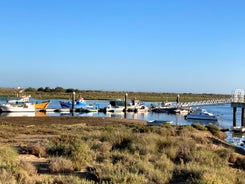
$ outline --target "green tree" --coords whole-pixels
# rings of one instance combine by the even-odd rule
[[[36,88],[29,87],[25,89],[25,92],[36,92]]]
[[[64,91],[67,93],[73,93],[71,92],[76,91],[72,88],[69,88]]]
[[[43,89],[45,88],[41,87],[36,90],[39,92],[43,92],[45,90]]]
[[[53,90],[56,92],[64,92],[65,90],[61,87],[57,87]]]
[[[47,92],[51,92],[51,91],[50,87],[45,87],[44,91]]]

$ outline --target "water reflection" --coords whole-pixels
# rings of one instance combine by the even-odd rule
[[[0,116],[5,117],[37,117],[46,116],[48,115],[44,112],[2,112],[1,111]]]
[[[1,116],[6,117],[35,117],[35,112],[8,112],[10,113],[6,112],[2,112],[1,115]]]

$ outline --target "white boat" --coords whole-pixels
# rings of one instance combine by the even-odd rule
[[[21,104],[29,102],[31,96],[30,95],[28,96],[22,96],[21,98],[13,99],[8,100],[7,103],[14,104]]]
[[[149,109],[148,107],[144,105],[145,104],[139,101],[141,100],[137,100],[136,98],[132,100],[127,107],[127,111],[130,112],[143,112],[141,113],[146,112],[150,111],[149,110]]]
[[[0,108],[2,112],[35,112],[35,106],[33,104],[29,103],[17,104],[13,104],[8,103],[4,104],[0,104]]]
[[[120,99],[116,99],[118,100],[112,100],[108,105],[105,110],[107,111],[105,112],[109,112],[120,113],[125,111],[125,101]],[[134,99],[134,100],[131,101],[133,102],[127,102],[127,112],[147,112],[149,111],[148,107],[147,107],[142,103],[138,100]]]
[[[116,99],[118,100],[114,100],[110,101],[108,105],[105,110],[106,110],[106,112],[120,113],[124,111],[125,107],[125,101],[124,101],[120,99]]]
[[[215,115],[211,113],[206,111],[207,110],[200,108],[198,108],[192,112],[188,113],[185,117],[187,119],[202,120],[207,120],[216,121],[218,120],[216,116]]]
[[[82,107],[80,110],[80,112],[84,112],[86,113],[93,112],[98,112],[98,108],[99,109],[97,106],[91,105],[87,105],[86,107]]]
[[[236,126],[232,128],[232,131],[237,132],[239,132],[244,133],[245,131],[245,127],[243,126]]]

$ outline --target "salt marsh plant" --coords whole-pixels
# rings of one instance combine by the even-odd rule
[[[34,183],[34,181],[32,178],[35,174],[36,176],[36,172],[35,168],[27,163],[19,162],[17,158],[17,152],[13,148],[6,146],[1,146],[0,149],[0,183],[4,184],[7,183],[13,184],[18,183]]]
[[[79,125],[66,125],[52,126],[51,135],[46,140],[41,139],[32,146],[27,146],[29,153],[48,159],[47,165],[50,173],[49,178],[44,178],[40,183],[108,183],[140,183],[142,184],[155,183],[163,184],[168,183],[245,183],[244,175],[245,171],[244,156],[237,153],[231,148],[228,149],[221,144],[214,144],[213,139],[220,140],[215,135],[221,136],[220,131],[215,127],[204,127],[203,125],[183,126],[174,126],[170,125],[162,126],[152,126],[129,124],[114,124],[116,123],[92,126],[88,124]],[[16,151],[10,147],[0,147],[0,180],[14,183],[33,183],[36,176],[36,171],[30,163],[22,163],[18,161]],[[32,132],[36,135],[41,128],[36,129],[28,129],[28,135]],[[24,127],[20,133],[25,134]]]
[[[49,169],[51,173],[71,173],[74,169],[73,170],[73,165],[71,161],[71,160],[60,157],[54,157],[50,159],[50,162]]]

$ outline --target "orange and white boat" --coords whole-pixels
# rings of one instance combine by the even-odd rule
[[[50,104],[50,100],[49,100],[47,101],[46,101],[39,103],[34,104],[36,110],[46,109],[49,105]]]

